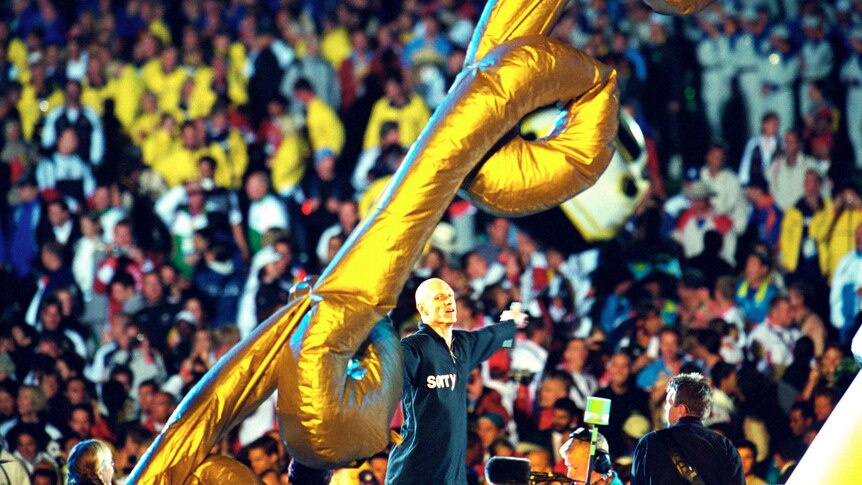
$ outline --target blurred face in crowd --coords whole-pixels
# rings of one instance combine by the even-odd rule
[[[752,469],[755,463],[755,455],[753,450],[747,447],[736,448],[740,456],[744,473],[747,476],[752,473]]]
[[[86,397],[86,386],[83,380],[77,379],[72,379],[67,384],[65,394],[66,397],[72,405],[80,404],[84,402]]]
[[[265,179],[261,174],[257,173],[252,175],[247,179],[245,187],[247,196],[250,200],[255,201],[262,199],[266,195],[267,189],[267,184]]]
[[[187,186],[186,190],[189,209],[193,214],[198,214],[203,210],[205,201],[205,194],[199,183],[192,183]]]
[[[819,422],[824,422],[829,416],[834,409],[834,405],[831,398],[826,395],[818,395],[813,398],[814,419]]]
[[[37,412],[34,407],[34,403],[32,394],[34,391],[29,388],[22,388],[18,394],[17,401],[16,401],[19,414],[23,416]]]
[[[785,134],[784,139],[784,148],[786,153],[791,156],[795,156],[799,153],[801,148],[798,136],[795,132],[790,131]]]
[[[564,352],[563,356],[568,369],[574,371],[581,371],[586,363],[589,353],[586,341],[582,339],[571,339],[568,343]]]
[[[89,438],[92,424],[88,413],[81,409],[74,409],[68,423],[69,427],[79,436],[86,438]]]
[[[0,392],[0,414],[5,418],[14,415],[16,411],[16,400],[14,396],[3,388]]]
[[[178,55],[176,49],[172,47],[168,47],[162,52],[161,59],[161,65],[164,73],[168,73],[172,72],[176,68],[178,60]]]
[[[631,374],[631,361],[628,355],[621,353],[617,353],[612,356],[608,363],[607,367],[610,380],[613,385],[620,386],[627,384]]]
[[[63,261],[60,256],[53,251],[44,246],[40,252],[40,260],[44,268],[48,271],[55,271],[59,269],[62,265]]]
[[[73,129],[68,128],[63,130],[57,142],[57,151],[63,155],[71,155],[78,149],[78,140],[77,135]]]
[[[744,271],[745,279],[750,282],[754,282],[758,283],[762,281],[769,272],[769,267],[762,262],[758,256],[750,254],[746,260]]]
[[[551,421],[551,426],[553,430],[560,433],[569,432],[572,426],[573,416],[567,411],[563,409],[554,408],[552,412]]]
[[[396,101],[401,99],[403,95],[403,90],[401,84],[397,80],[391,79],[385,80],[384,88],[384,92],[387,98],[393,101]]]
[[[789,417],[789,424],[792,434],[797,437],[801,437],[810,427],[812,423],[812,418],[806,418],[801,410],[797,408],[791,410]]]
[[[803,294],[799,290],[795,288],[790,288],[787,295],[790,306],[793,313],[794,318],[798,318],[802,315],[799,314],[805,309],[806,305]]]
[[[55,397],[59,391],[59,377],[55,374],[45,374],[41,379],[39,383],[40,387],[47,399],[51,399]]]
[[[465,272],[468,278],[473,279],[482,278],[487,273],[488,267],[487,263],[484,258],[477,253],[473,252],[467,256]]]
[[[706,157],[706,162],[709,170],[715,173],[719,172],[724,166],[724,161],[725,155],[724,150],[717,146],[713,146],[708,150]]]
[[[132,246],[133,242],[133,235],[131,225],[123,223],[124,224],[116,224],[114,228],[114,242],[117,246],[126,248]]]
[[[476,432],[479,436],[484,449],[488,450],[492,443],[503,435],[504,430],[498,427],[496,423],[487,417],[481,417],[476,424]]]
[[[198,143],[198,139],[195,127],[191,124],[187,124],[182,127],[181,132],[181,138],[182,144],[184,148],[191,149],[196,148]]]
[[[672,332],[665,332],[660,335],[659,346],[660,353],[663,359],[667,361],[676,361],[679,357],[679,338]]]
[[[144,275],[142,283],[142,293],[147,302],[153,303],[157,302],[162,298],[164,291],[158,274],[154,273],[149,273]]]
[[[253,448],[249,450],[248,454],[250,466],[255,473],[259,475],[263,474],[266,470],[273,470],[276,468],[278,461],[278,454],[274,453],[268,456],[263,448]]]
[[[778,118],[774,116],[766,118],[762,123],[761,130],[764,136],[775,136],[778,132],[779,125]]]
[[[74,298],[70,290],[66,288],[57,291],[55,295],[60,303],[61,307],[61,312],[62,316],[70,316],[73,311],[74,302],[73,300]]]
[[[204,322],[204,314],[202,305],[200,300],[196,298],[192,298],[187,300],[185,304],[183,309],[190,312],[197,320],[199,322]]]
[[[76,103],[80,100],[81,90],[80,85],[76,82],[70,81],[66,83],[65,89],[65,93],[66,100],[72,103]]]
[[[154,395],[151,402],[151,415],[154,421],[165,424],[173,411],[174,407],[169,396],[166,393],[160,392]]]
[[[24,460],[31,463],[34,459],[38,451],[38,445],[36,439],[28,433],[24,432],[19,434],[16,445],[16,449]]]
[[[470,374],[467,385],[467,395],[469,399],[478,399],[481,395],[483,388],[483,381],[479,369],[473,369]]]
[[[527,454],[527,458],[530,462],[530,467],[532,471],[543,473],[552,472],[551,456],[547,451],[542,449],[543,450],[534,450]]]
[[[769,316],[770,319],[773,324],[783,327],[789,327],[793,322],[793,314],[789,301],[782,300],[776,304],[774,308],[770,311]]]
[[[65,225],[70,219],[70,215],[68,211],[64,208],[62,204],[58,203],[53,203],[48,206],[48,219],[52,226],[59,227]]]
[[[539,403],[541,408],[551,408],[556,401],[561,398],[568,397],[568,391],[565,382],[557,378],[550,378],[542,380],[539,391]]]
[[[138,391],[138,404],[141,412],[145,414],[149,414],[151,407],[153,398],[155,394],[156,389],[152,385],[148,384],[144,384],[139,386]]]
[[[46,331],[56,331],[60,325],[62,315],[59,306],[55,304],[49,304],[44,306],[40,313],[40,317],[43,327]]]
[[[824,350],[824,352],[820,359],[821,370],[829,376],[831,376],[840,363],[843,357],[843,353],[837,348],[832,346]]]

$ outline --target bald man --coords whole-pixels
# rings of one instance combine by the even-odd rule
[[[404,423],[401,429],[403,443],[392,450],[386,478],[386,485],[410,484],[414,485],[430,484],[466,485],[467,406],[466,385],[471,370],[487,359],[515,335],[517,325],[525,325],[526,315],[519,312],[504,312],[501,316],[501,323],[472,332],[453,330],[457,315],[454,291],[442,280],[434,278],[425,281],[416,289],[415,299],[421,322],[417,332],[401,341],[405,367],[402,400]]]

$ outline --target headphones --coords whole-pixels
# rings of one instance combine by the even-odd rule
[[[605,475],[609,473],[611,468],[612,462],[611,458],[607,450],[600,449],[597,443],[594,458],[593,456],[592,470],[602,475]],[[570,433],[570,438],[591,443],[591,430],[581,427]]]

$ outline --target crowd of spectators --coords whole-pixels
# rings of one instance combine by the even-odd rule
[[[5,442],[0,458],[15,458],[37,484],[62,484],[65,457],[77,442],[96,437],[114,446],[115,483],[120,485],[184,396],[221,356],[289,299],[290,287],[328,264],[404,158],[460,70],[483,3],[469,0],[181,0],[0,0],[0,377],[0,434]],[[515,300],[533,316],[511,350],[502,351],[468,377],[468,466],[473,483],[481,482],[483,465],[491,456],[527,456],[536,471],[562,471],[559,447],[580,420],[588,395],[612,399],[610,424],[602,429],[624,480],[637,438],[661,426],[665,384],[671,376],[693,369],[710,377],[716,399],[708,424],[738,443],[750,484],[783,481],[858,371],[847,347],[862,319],[862,206],[858,181],[862,164],[862,1],[718,0],[702,14],[682,19],[657,15],[639,0],[575,0],[550,34],[617,68],[622,108],[634,114],[646,134],[652,190],[616,239],[568,250],[552,243],[574,228],[546,227],[544,235],[526,231],[514,221],[486,216],[461,199],[453,201],[392,315],[403,336],[417,328],[412,289],[427,276],[441,276],[457,292],[460,327],[471,330],[490,324]],[[268,483],[285,483],[286,450],[274,430],[275,398],[270,398],[214,451],[240,458]],[[388,455],[383,450],[356,469],[339,470],[333,483],[382,484]]]

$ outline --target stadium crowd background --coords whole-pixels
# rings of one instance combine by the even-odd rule
[[[290,287],[328,263],[405,155],[461,68],[467,44],[483,5],[472,1],[108,0],[8,0],[0,2],[0,253],[0,434],[6,439],[2,459],[14,454],[37,484],[62,483],[64,459],[75,442],[95,436],[114,445],[119,485],[185,394],[220,356],[288,299]],[[603,429],[624,480],[637,438],[661,426],[665,380],[683,370],[697,370],[712,378],[716,402],[708,423],[738,443],[752,483],[779,482],[815,435],[858,370],[848,350],[862,307],[862,206],[858,179],[862,168],[862,1],[721,0],[691,19],[659,16],[638,0],[575,0],[551,34],[617,68],[623,108],[633,113],[646,133],[652,189],[624,229],[612,242],[544,245],[514,222],[485,215],[456,198],[393,313],[403,335],[417,327],[411,294],[418,280],[439,275],[457,291],[460,325],[469,330],[490,324],[511,301],[521,301],[534,317],[512,350],[502,351],[469,378],[468,468],[475,484],[489,456],[527,455],[536,471],[560,470],[559,446],[581,417],[587,395],[612,398],[611,424]],[[287,454],[276,435],[272,398],[214,451],[238,456],[268,483],[286,483]],[[335,483],[382,483],[387,458],[384,450],[359,468],[338,471]],[[561,240],[574,228],[546,227]]]

